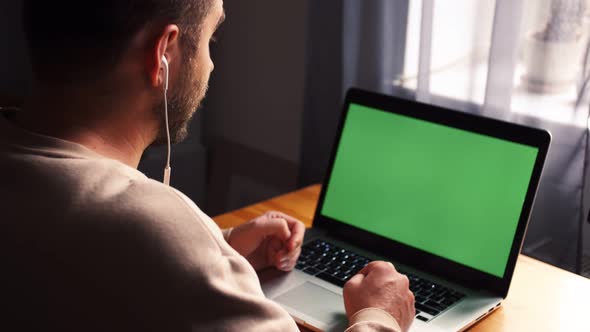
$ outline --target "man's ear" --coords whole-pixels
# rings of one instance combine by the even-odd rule
[[[150,50],[147,62],[149,74],[150,82],[153,87],[157,87],[162,85],[164,81],[164,75],[162,61],[162,57],[166,57],[167,60],[171,67],[174,60],[178,58],[179,46],[178,40],[179,34],[179,29],[177,25],[172,24],[165,26],[157,36]]]

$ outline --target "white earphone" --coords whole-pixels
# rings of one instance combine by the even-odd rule
[[[168,61],[164,55],[161,62],[164,72],[163,87],[164,93],[165,115],[165,120],[167,139],[167,160],[164,172],[163,182],[166,186],[170,184],[171,168],[170,164],[171,154],[171,144],[169,124],[168,118],[167,99],[167,95],[169,76],[169,65]]]
[[[169,69],[169,65],[166,57],[164,55],[162,58],[162,65],[164,69],[164,90],[167,91],[168,89],[168,85]]]

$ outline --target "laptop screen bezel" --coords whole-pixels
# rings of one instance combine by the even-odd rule
[[[548,131],[538,129],[418,102],[356,89],[350,89],[347,94],[328,168],[319,198],[314,218],[314,226],[326,230],[333,236],[392,260],[444,278],[470,288],[485,290],[497,296],[506,297],[519,253],[521,249],[532,207],[549,147],[551,136]],[[321,214],[326,193],[348,112],[352,103],[362,105],[382,111],[406,116],[522,144],[537,148],[538,152],[512,244],[506,267],[502,278],[481,271],[410,246],[369,232]]]

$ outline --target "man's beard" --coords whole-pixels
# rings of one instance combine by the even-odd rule
[[[193,115],[205,96],[208,88],[208,76],[200,80],[192,69],[190,70],[189,60],[183,67],[188,69],[188,74],[179,77],[179,81],[175,86],[175,91],[168,96],[168,118],[171,143],[174,144],[182,142],[188,135],[188,125]],[[165,123],[165,106],[164,101],[153,109],[161,120],[161,125],[153,145],[162,145],[167,143],[167,139]]]

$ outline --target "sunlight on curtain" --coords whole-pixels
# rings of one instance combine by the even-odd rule
[[[432,42],[430,55],[430,83],[429,92],[434,95],[449,97],[455,99],[473,102],[477,104],[483,104],[485,93],[485,85],[487,77],[487,67],[495,1],[447,0],[445,1],[433,1],[433,17],[431,35]],[[422,16],[422,1],[410,1],[409,19],[407,34],[407,42],[403,75],[394,84],[413,89],[417,88],[419,67],[421,34]]]
[[[573,271],[580,272],[585,242],[590,242],[590,232],[584,218],[590,199],[584,193],[590,187],[584,181],[587,167],[589,98],[587,92],[590,79],[589,51],[590,13],[590,0],[506,0],[484,1],[460,0],[410,0],[407,20],[405,57],[402,73],[393,80],[393,85],[415,90],[418,100],[429,102],[431,97],[441,97],[480,105],[478,112],[485,115],[550,130],[553,135],[553,142],[524,247],[524,252]],[[449,103],[445,99],[435,98],[431,102],[442,103]]]
[[[580,90],[583,82],[583,61],[587,51],[589,26],[588,9],[585,15],[579,12],[582,7],[575,7],[586,2],[581,0],[525,0],[523,14],[518,31],[517,60],[513,69],[514,74],[510,107],[512,111],[537,116],[554,121],[585,127],[585,111],[576,111],[575,105],[578,101],[578,108],[588,108],[588,95],[581,96]],[[429,77],[429,93],[483,105],[486,97],[491,45],[496,1],[448,0],[434,2],[431,35]],[[411,89],[418,89],[419,60],[421,56],[421,37],[424,33],[421,29],[423,4],[429,1],[411,1],[408,16],[407,41],[403,74],[392,83]],[[499,17],[496,22],[503,24],[515,19],[514,17]],[[569,36],[574,29],[578,35],[571,40]],[[508,6],[514,6],[516,0]]]

